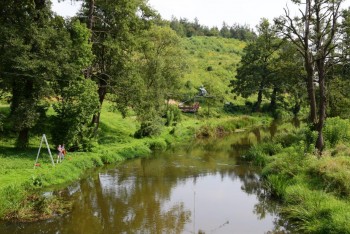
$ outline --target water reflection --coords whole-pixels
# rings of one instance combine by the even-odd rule
[[[270,129],[258,129],[233,135],[225,139],[205,140],[196,143],[185,149],[174,150],[147,158],[132,160],[117,166],[107,168],[68,188],[66,194],[75,200],[72,213],[47,221],[28,224],[20,224],[0,225],[0,233],[138,233],[196,233],[200,232],[205,233],[277,233],[281,230],[275,204],[267,198],[256,169],[239,161],[237,156],[242,154],[250,145],[260,141],[263,137],[271,135]]]

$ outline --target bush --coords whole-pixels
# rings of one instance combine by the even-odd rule
[[[285,195],[286,189],[290,183],[290,178],[284,175],[269,175],[267,178],[267,183],[266,181],[267,188],[271,196],[274,197],[281,199],[283,199]]]
[[[265,166],[268,159],[268,155],[264,152],[263,147],[260,146],[260,145],[256,145],[252,147],[251,147],[248,152],[244,155],[241,157],[245,160],[253,162],[255,165],[264,166]]]
[[[176,125],[177,123],[181,121],[181,112],[177,106],[173,105],[169,105],[166,114],[166,118],[167,120],[165,125],[168,126]]]
[[[134,137],[138,139],[146,137],[159,135],[161,131],[161,127],[159,123],[154,122],[150,121],[146,121],[146,122],[141,123],[141,125],[140,129],[135,132]]]
[[[165,140],[161,139],[152,139],[148,141],[147,144],[152,151],[165,151],[167,148],[167,142]]]
[[[334,117],[336,118],[327,118],[326,123],[323,131],[326,143],[327,142],[329,142],[330,146],[333,147],[338,143],[342,141],[345,141],[349,139],[349,132],[348,134],[349,128],[349,122],[350,121],[341,119],[338,117]]]
[[[97,88],[95,83],[90,80],[85,80],[83,81],[77,81],[71,82],[68,86],[63,88],[62,97],[61,101],[52,107],[58,115],[54,117],[54,126],[52,130],[52,137],[55,145],[61,144],[65,144],[67,149],[72,150],[89,150],[91,147],[91,142],[93,126],[91,126],[91,116],[97,113],[99,104],[98,97],[96,90]]]

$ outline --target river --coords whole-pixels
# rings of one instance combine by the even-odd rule
[[[203,233],[240,233],[245,234],[284,233],[283,228],[279,225],[280,219],[276,211],[276,204],[268,199],[262,186],[258,169],[239,160],[239,156],[245,153],[248,147],[264,138],[273,136],[276,129],[272,125],[268,128],[240,132],[224,138],[193,141],[186,146],[160,153],[155,153],[149,157],[136,159],[124,162],[120,164],[98,169],[90,174],[84,179],[68,187],[63,192],[67,198],[73,200],[73,210],[69,213],[49,220],[31,223],[14,223],[0,224],[0,233],[53,233],[57,234],[122,233]]]

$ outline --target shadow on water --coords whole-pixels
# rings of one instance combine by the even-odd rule
[[[98,170],[83,180],[68,187],[62,192],[66,198],[75,201],[71,213],[48,220],[34,223],[8,223],[0,224],[0,233],[140,233],[287,233],[283,227],[283,221],[278,215],[278,205],[269,199],[261,182],[258,169],[250,165],[240,162],[239,158],[250,146],[259,142],[263,139],[275,137],[279,123],[271,123],[269,127],[255,128],[250,131],[240,132],[224,138],[197,141],[189,147],[170,150],[164,153],[156,154],[149,158],[142,158],[128,161],[120,165],[109,166]]]

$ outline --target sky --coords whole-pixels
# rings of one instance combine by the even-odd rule
[[[223,22],[230,26],[236,23],[243,25],[248,25],[252,28],[259,24],[260,19],[264,17],[271,21],[276,17],[283,14],[283,8],[285,8],[287,3],[293,15],[297,14],[295,5],[289,0],[148,0],[150,6],[161,14],[162,18],[170,20],[174,16],[179,19],[180,17],[193,21],[196,17],[201,25],[212,27],[215,26],[221,28]],[[53,10],[64,17],[73,16],[80,6],[78,3],[73,3],[69,0],[58,4],[57,0],[53,0]],[[346,0],[344,6],[349,6],[350,1]]]
[[[161,14],[164,19],[171,19],[172,15],[178,18],[186,18],[192,21],[197,17],[200,24],[211,27],[216,26],[220,28],[224,22],[229,25],[233,25],[234,23],[238,23],[242,25],[246,24],[254,28],[259,22],[262,17],[267,18],[271,20],[283,13],[283,9],[286,5],[287,0],[149,0],[149,4]]]

